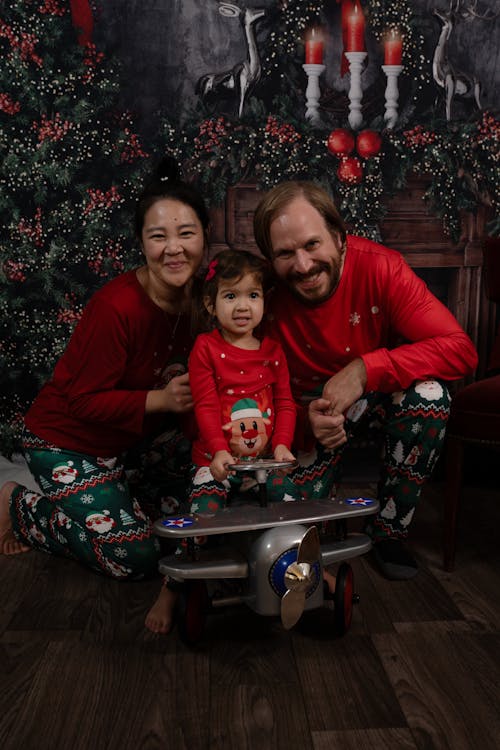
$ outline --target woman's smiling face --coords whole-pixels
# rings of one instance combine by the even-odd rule
[[[149,272],[154,278],[156,283],[179,288],[185,285],[193,276],[201,264],[206,243],[206,236],[199,218],[194,210],[189,205],[169,198],[156,201],[145,214],[142,232],[142,246]]]

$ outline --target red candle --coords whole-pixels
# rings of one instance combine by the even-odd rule
[[[323,54],[324,44],[321,32],[317,28],[312,28],[308,33],[305,43],[305,64],[323,64]]]
[[[346,42],[346,52],[361,52],[365,51],[364,37],[365,27],[365,19],[359,2],[356,0],[352,11],[347,17],[346,23],[347,27]]]
[[[384,47],[384,65],[401,65],[402,61],[402,40],[395,30],[392,30],[385,40]]]

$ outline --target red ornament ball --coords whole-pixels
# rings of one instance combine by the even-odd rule
[[[331,132],[328,138],[327,147],[330,153],[339,156],[347,156],[354,150],[355,144],[355,140],[353,134],[348,130],[339,128]]]
[[[366,129],[360,132],[357,137],[356,142],[356,147],[358,154],[362,157],[367,159],[376,155],[380,152],[382,145],[382,139],[379,133],[375,131]]]
[[[346,156],[341,159],[337,172],[337,176],[341,182],[352,184],[358,184],[362,181],[363,175],[363,168],[361,163],[357,157]]]

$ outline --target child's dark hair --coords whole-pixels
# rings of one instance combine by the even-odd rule
[[[135,212],[135,233],[137,238],[141,239],[145,216],[147,212],[158,200],[169,199],[178,201],[191,207],[199,219],[204,231],[208,232],[210,220],[208,211],[202,196],[195,186],[183,181],[179,167],[175,160],[171,157],[165,157],[158,165],[139,197]]]
[[[248,274],[254,275],[263,288],[264,294],[270,288],[272,276],[269,263],[265,258],[247,251],[225,250],[218,253],[209,265],[203,286],[202,295],[204,300],[215,306],[217,292],[221,281],[238,281],[244,276]]]

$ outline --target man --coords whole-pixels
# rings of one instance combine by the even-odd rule
[[[269,305],[269,330],[279,339],[287,355],[295,400],[299,411],[296,434],[300,465],[293,478],[307,496],[327,496],[340,476],[340,458],[359,415],[380,423],[384,434],[385,455],[382,461],[379,487],[380,511],[370,528],[374,544],[373,551],[382,573],[390,579],[409,579],[417,573],[417,564],[404,542],[424,482],[429,478],[442,447],[451,398],[445,383],[472,373],[478,362],[474,345],[447,308],[436,299],[398,253],[370,240],[349,235],[331,199],[323,189],[310,182],[285,182],[271,189],[260,202],[254,216],[254,235],[261,252],[271,261],[278,281]]]

